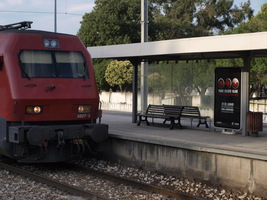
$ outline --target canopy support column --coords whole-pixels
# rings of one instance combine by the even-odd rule
[[[249,112],[250,94],[249,95],[250,87],[250,80],[249,78],[251,61],[252,57],[251,53],[250,53],[244,57],[243,58],[244,66],[242,74],[242,87],[241,106],[241,113],[242,131],[242,136],[247,136],[249,135],[247,129],[247,121],[246,117],[248,112]]]
[[[137,121],[137,113],[138,97],[138,62],[132,62],[133,66],[133,73],[132,90],[132,123],[136,123]]]

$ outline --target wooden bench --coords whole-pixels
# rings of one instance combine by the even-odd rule
[[[191,126],[192,128],[192,123],[193,119],[198,119],[199,121],[197,127],[198,127],[202,124],[203,124],[207,127],[205,128],[209,128],[209,127],[207,123],[207,119],[211,118],[208,116],[201,116],[199,108],[195,106],[184,106],[182,111],[181,118],[189,118],[191,121]]]
[[[144,120],[149,127],[150,123],[148,122],[148,118],[153,118],[151,119],[158,118],[164,119],[164,124],[166,121],[170,121],[171,122],[170,129],[174,129],[173,128],[175,124],[175,120],[179,120],[178,121],[177,125],[181,127],[180,120],[180,119],[182,108],[181,106],[177,106],[159,105],[154,105],[150,104],[147,108],[146,112],[142,113],[138,113],[137,115],[139,118],[137,125],[140,126],[140,123]]]
[[[173,125],[175,125],[175,120],[178,120],[177,124],[179,128],[182,128],[182,126],[180,122],[180,120],[182,112],[183,106],[171,105],[163,105],[164,109],[165,115],[171,118],[171,119],[175,118],[174,119]],[[163,123],[164,123],[170,119],[166,118]]]

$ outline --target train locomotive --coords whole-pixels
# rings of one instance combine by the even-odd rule
[[[98,90],[95,78],[90,54],[78,37],[71,35],[29,29],[32,22],[20,22],[13,24],[0,26],[0,154],[14,159],[19,162],[28,163],[65,162],[90,152],[96,152],[104,141],[108,138],[108,125],[99,123],[101,118],[102,113],[100,107]]]

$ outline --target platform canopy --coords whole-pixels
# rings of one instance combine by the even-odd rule
[[[257,32],[259,33],[238,34],[218,36],[200,37],[193,38],[179,39],[160,41],[141,43],[137,43],[117,45],[112,45],[92,47],[87,48],[93,58],[127,59],[131,60],[136,59],[140,61],[145,60],[151,61],[166,60],[187,60],[206,59],[229,58],[238,58],[247,56],[249,52],[251,57],[265,57],[267,54],[267,32]]]
[[[133,122],[136,122],[137,104],[137,67],[139,62],[145,61],[149,62],[167,60],[184,60],[213,59],[242,58],[244,62],[242,80],[241,113],[242,129],[242,135],[248,135],[246,124],[246,114],[249,110],[249,76],[251,59],[254,57],[267,57],[267,32],[256,32],[258,33],[236,34],[219,36],[197,37],[193,38],[179,39],[161,41],[116,45],[112,45],[92,47],[87,48],[93,58],[110,59],[116,59],[121,60],[128,59],[134,64],[133,89],[133,110],[132,114]]]

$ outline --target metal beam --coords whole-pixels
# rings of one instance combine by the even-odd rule
[[[138,97],[137,99],[138,95],[138,62],[134,61],[131,61],[133,65],[133,73],[132,90],[132,123],[136,123],[137,121],[137,113]]]
[[[54,32],[57,32],[57,0],[55,0],[54,13]]]
[[[142,62],[141,63],[141,111],[142,111],[146,110],[148,99],[147,101],[148,95],[148,63],[144,61]],[[141,43],[149,42],[148,41],[148,0],[141,0]]]
[[[244,66],[242,74],[242,83],[241,104],[241,110],[242,134],[243,136],[247,136],[249,135],[247,129],[247,114],[249,111],[249,103],[250,105],[249,98],[250,100],[249,94],[250,78],[249,76],[250,72],[250,68],[252,56],[252,53],[250,52],[246,55],[248,56],[243,57]]]
[[[147,42],[148,40],[148,1],[146,0],[141,0],[141,43]]]

